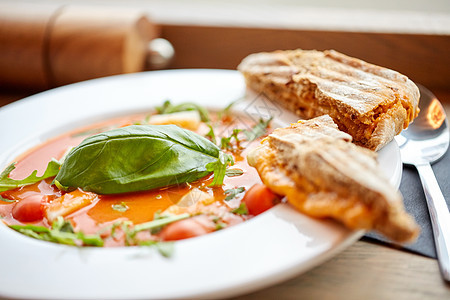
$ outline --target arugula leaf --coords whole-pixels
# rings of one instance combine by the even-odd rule
[[[174,222],[185,219],[191,217],[191,215],[187,213],[184,214],[169,216],[148,222],[139,224],[135,226],[133,230],[135,233],[146,230],[150,230],[158,228],[160,228]]]
[[[199,112],[201,119],[201,121],[205,122],[209,122],[210,120],[209,114],[207,110],[204,107],[194,103],[188,102],[182,103],[177,105],[173,105],[170,100],[166,100],[163,104],[163,105],[155,108],[158,114],[167,114],[176,112],[187,111],[195,110]]]
[[[239,169],[227,169],[225,173],[226,176],[229,177],[233,177],[242,175],[245,172]]]
[[[233,209],[231,212],[235,214],[244,215],[248,215],[248,209],[245,203],[246,202],[241,202],[241,203],[238,208]]]
[[[209,128],[209,130],[207,134],[205,134],[206,139],[207,138],[215,144],[217,144],[216,141],[216,136],[213,128],[212,125],[208,124],[207,125]]]
[[[87,235],[80,231],[80,232],[77,233],[77,238],[82,241],[83,245],[87,246],[102,247],[104,244],[104,242],[100,235],[94,234]]]
[[[59,162],[53,159],[48,163],[47,167],[42,176],[37,177],[37,170],[35,170],[26,178],[21,180],[17,180],[9,178],[11,171],[15,169],[16,162],[14,162],[7,167],[0,175],[0,192],[11,190],[19,187],[33,184],[47,178],[53,177],[57,175],[61,166]]]
[[[225,199],[225,201],[228,201],[234,198],[239,194],[244,192],[245,190],[245,188],[243,187],[237,187],[239,188],[228,189],[224,191],[225,192],[223,193],[227,195]]]
[[[92,136],[87,138],[69,153],[55,179],[55,185],[64,190],[71,190],[78,187],[99,194],[113,194],[146,190],[195,181],[207,175],[212,171],[205,167],[210,163],[218,163],[223,155],[217,146],[202,136],[174,125],[132,125]]]
[[[126,202],[121,202],[120,204],[116,204],[112,205],[112,209],[119,212],[124,212],[128,210],[130,208],[124,203]]]
[[[65,220],[61,217],[58,217],[52,224],[52,228],[48,228],[43,226],[38,226],[30,224],[28,225],[10,225],[9,227],[21,233],[33,238],[46,241],[62,244],[77,246],[80,241],[82,245],[91,246],[96,246],[100,247],[103,246],[103,241],[100,235],[93,234],[87,235],[81,232],[74,233],[71,223]]]
[[[206,170],[214,172],[214,176],[213,181],[208,185],[212,187],[215,186],[221,186],[223,183],[224,178],[226,173],[226,169],[229,164],[232,165],[234,164],[234,160],[232,156],[223,152],[220,152],[218,160],[207,164],[206,166]]]
[[[245,134],[246,138],[248,141],[252,141],[266,134],[268,126],[273,118],[272,116],[270,119],[266,120],[260,118],[259,122],[250,130],[244,130],[243,133]]]

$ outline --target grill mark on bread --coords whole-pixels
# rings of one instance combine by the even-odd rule
[[[404,210],[402,197],[400,193],[389,184],[387,180],[383,177],[376,161],[376,153],[351,143],[351,136],[340,131],[329,116],[326,115],[306,121],[300,121],[286,128],[277,129],[264,140],[262,146],[249,154],[249,163],[257,169],[263,182],[275,192],[286,196],[288,202],[302,212],[308,215],[321,218],[330,217],[336,219],[352,229],[375,229],[394,241],[403,242],[414,240],[419,231],[417,224]]]
[[[250,55],[242,61],[238,68],[244,74],[248,86],[258,92],[264,92],[268,98],[278,102],[301,117],[308,119],[328,113],[338,124],[339,128],[347,132],[353,136],[355,143],[373,150],[378,150],[391,140],[417,116],[419,95],[418,88],[405,76],[395,71],[373,65],[357,59],[346,56],[333,50],[321,52],[317,51],[293,50],[289,51],[277,51],[270,53],[259,53]],[[385,125],[387,128],[378,128]],[[385,122],[387,118],[391,123]]]

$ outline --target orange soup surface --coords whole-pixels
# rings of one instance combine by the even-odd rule
[[[95,234],[112,235],[105,239],[105,246],[117,246],[126,245],[123,235],[111,233],[111,228],[121,222],[130,222],[134,225],[152,221],[155,215],[168,210],[173,213],[178,214],[189,212],[193,216],[193,220],[177,221],[193,228],[199,227],[195,236],[237,224],[251,217],[252,215],[232,212],[240,207],[246,191],[256,184],[262,183],[255,169],[249,166],[245,158],[248,151],[253,147],[259,145],[260,139],[244,147],[238,144],[225,151],[234,156],[235,164],[229,168],[243,171],[241,175],[231,176],[225,176],[223,185],[219,187],[209,187],[213,178],[212,174],[194,182],[145,191],[110,195],[93,195],[88,205],[71,213],[63,218],[71,222],[75,232],[81,231],[86,234]],[[146,115],[141,114],[114,119],[69,133],[53,139],[20,156],[17,160],[16,168],[9,174],[12,179],[23,179],[36,170],[38,176],[43,173],[48,163],[52,158],[60,160],[69,149],[76,146],[84,139],[90,135],[113,128],[122,127],[144,120]],[[0,215],[7,225],[17,225],[32,224],[51,228],[51,223],[48,216],[36,221],[27,221],[27,216],[20,216],[18,207],[21,202],[23,207],[31,199],[38,199],[43,205],[39,209],[43,209],[64,196],[69,203],[71,198],[84,197],[88,194],[80,190],[73,192],[69,195],[55,187],[52,183],[52,177],[40,182],[5,192],[0,194],[5,201],[0,201]],[[204,204],[191,205],[184,203],[177,205],[184,195],[195,189],[212,196],[214,200]],[[222,136],[228,136],[231,130],[237,127],[242,127],[242,118],[237,122],[228,117],[215,122],[214,131]],[[149,240],[170,240],[191,237],[179,230],[170,236],[169,228],[149,235]],[[203,136],[208,132],[209,128],[205,123],[201,123],[196,132]],[[241,189],[231,200],[229,190]],[[245,126],[250,126],[251,122],[247,120]],[[215,137],[220,140],[220,135]]]

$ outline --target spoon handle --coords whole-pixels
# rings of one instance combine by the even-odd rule
[[[446,281],[450,281],[450,215],[449,210],[443,195],[436,179],[433,171],[429,163],[425,163],[416,165],[424,190],[432,225],[439,265],[442,275]]]

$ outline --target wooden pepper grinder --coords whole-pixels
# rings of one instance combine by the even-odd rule
[[[158,30],[141,11],[119,8],[69,6],[16,5],[2,5],[0,12],[0,88],[28,88],[41,90],[76,82],[105,76],[142,71],[148,69],[156,69],[166,67],[174,52],[169,42],[157,38]]]

